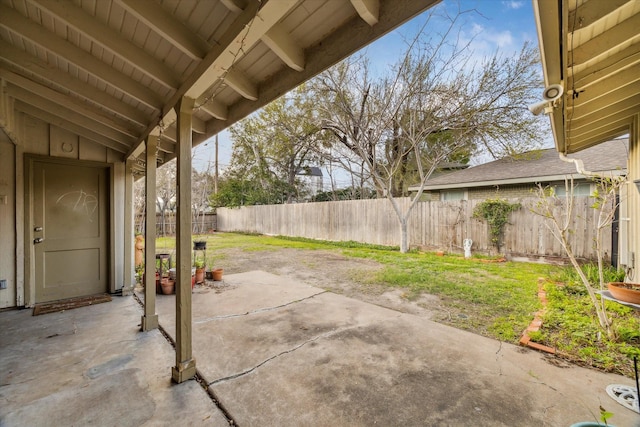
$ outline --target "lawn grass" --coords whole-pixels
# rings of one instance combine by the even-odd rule
[[[555,267],[539,264],[502,262],[486,263],[480,258],[467,259],[458,255],[437,256],[433,253],[424,253],[414,252],[403,255],[397,251],[373,251],[366,249],[349,249],[342,251],[345,255],[372,259],[386,265],[384,269],[376,274],[373,280],[377,283],[392,287],[407,289],[409,298],[416,298],[422,293],[438,295],[451,314],[442,320],[454,326],[505,341],[516,343],[531,320],[533,315],[540,307],[537,291],[538,278],[547,276]]]
[[[570,268],[535,263],[495,262],[477,257],[467,259],[458,255],[438,256],[434,253],[410,252],[402,255],[397,248],[349,242],[330,242],[305,239],[232,233],[217,233],[213,235],[195,236],[193,240],[206,240],[211,251],[207,253],[209,266],[224,258],[226,249],[254,252],[275,250],[279,248],[334,251],[348,257],[374,260],[383,265],[382,269],[359,273],[356,280],[362,284],[402,289],[405,299],[418,299],[422,293],[437,295],[444,313],[434,320],[506,342],[516,343],[541,306],[537,294],[539,278],[547,279],[545,286],[549,302],[541,331],[532,335],[532,340],[557,348],[559,354],[576,362],[632,377],[630,354],[640,353],[640,314],[616,303],[608,303],[620,337],[617,342],[609,342],[599,333],[593,311],[587,298],[575,284],[555,285],[558,280],[571,282]],[[175,247],[174,238],[160,238],[157,242],[158,249]]]
[[[576,363],[596,367],[603,370],[633,377],[633,356],[640,358],[640,314],[629,307],[610,301],[605,302],[608,314],[612,320],[617,336],[617,340],[609,340],[599,326],[593,306],[583,286],[574,280],[566,279],[561,282],[550,281],[545,284],[548,302],[546,312],[543,318],[543,325],[539,332],[531,336],[532,340],[555,348],[560,354]]]

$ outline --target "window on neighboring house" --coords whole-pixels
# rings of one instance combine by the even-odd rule
[[[445,190],[440,192],[440,200],[443,201],[455,201],[466,200],[466,191],[464,190]]]
[[[573,195],[575,197],[590,196],[592,192],[590,183],[581,183],[575,184],[574,182]],[[554,187],[555,196],[560,197],[567,197],[567,189],[564,184],[559,184]]]

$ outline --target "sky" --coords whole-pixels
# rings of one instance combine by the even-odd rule
[[[492,55],[496,52],[509,56],[519,51],[525,42],[530,42],[537,46],[537,36],[531,0],[464,0],[456,1],[444,0],[438,7],[443,7],[450,13],[455,13],[458,9],[469,12],[462,15],[464,26],[463,36],[469,40],[473,53],[478,59]],[[411,38],[424,24],[428,11],[401,26],[363,49],[374,67],[383,70],[387,66],[394,63],[406,47],[406,40]],[[193,150],[193,167],[199,170],[206,170],[209,165],[212,171],[215,158],[214,137]],[[224,131],[219,134],[219,167],[221,172],[230,161],[232,143],[228,131]],[[437,27],[434,23],[433,26],[427,27],[430,31],[437,31]]]

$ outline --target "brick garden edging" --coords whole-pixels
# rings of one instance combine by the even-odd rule
[[[519,341],[520,345],[528,347],[552,354],[556,353],[555,347],[554,348],[531,341],[529,334],[529,332],[538,332],[542,324],[542,317],[546,309],[547,302],[546,293],[543,286],[545,279],[540,277],[538,280],[538,298],[541,300],[542,308],[534,314],[534,318],[530,324],[523,333]]]

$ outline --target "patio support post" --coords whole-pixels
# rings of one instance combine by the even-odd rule
[[[134,276],[135,272],[134,267],[134,238],[133,201],[133,186],[134,182],[132,169],[134,163],[132,159],[127,159],[125,166],[125,192],[124,215],[124,273],[122,295],[130,295],[135,284]]]
[[[141,331],[148,331],[158,327],[158,316],[155,311],[156,285],[155,279],[156,267],[155,251],[156,229],[156,150],[158,143],[158,136],[154,135],[149,135],[146,142],[146,164],[145,187],[146,194],[145,225],[145,269],[144,312],[141,323]]]
[[[195,100],[184,96],[176,106],[178,134],[177,147],[177,207],[176,230],[177,279],[176,288],[176,366],[172,368],[172,378],[174,382],[181,383],[195,376],[196,372],[195,360],[192,355],[192,300],[191,277],[192,268],[191,253],[191,235],[192,231],[191,208],[191,180],[192,166],[191,162],[192,140],[192,116]]]

